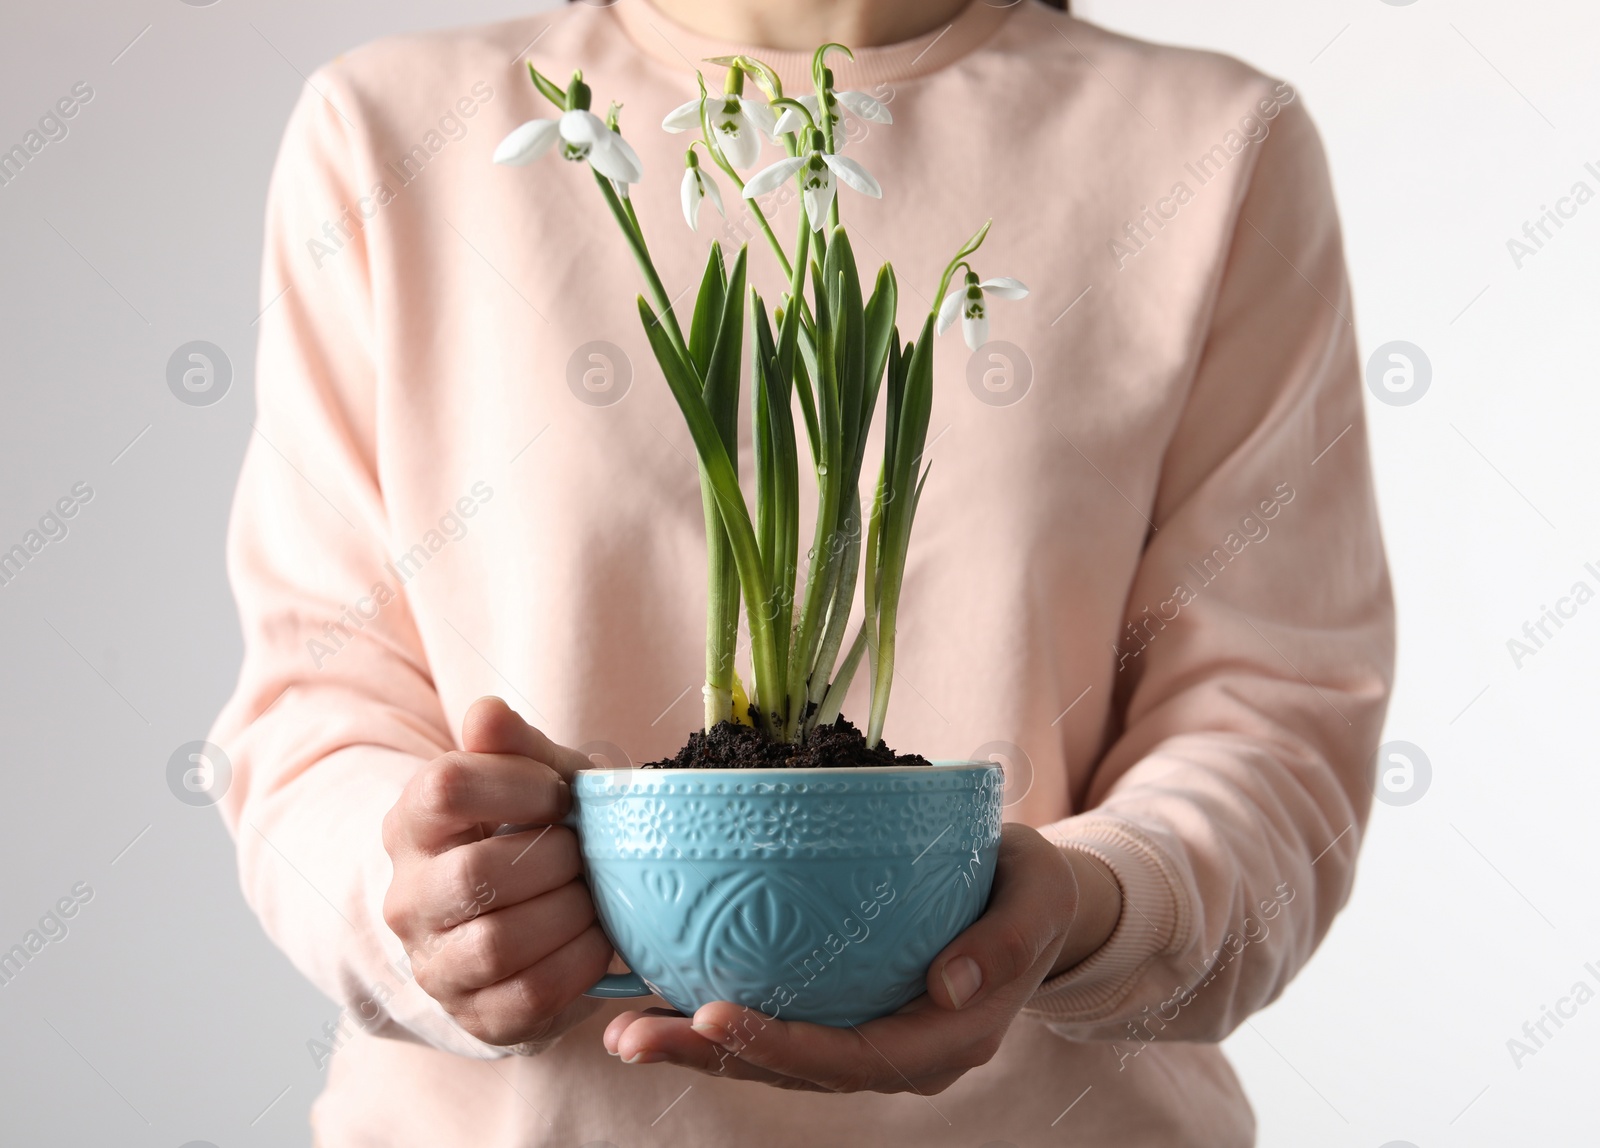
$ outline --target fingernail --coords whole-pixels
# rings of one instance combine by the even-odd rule
[[[737,1047],[737,1040],[722,1027],[707,1023],[690,1025],[693,1031],[721,1047],[732,1050]]]
[[[641,1051],[636,1053],[631,1057],[623,1059],[623,1063],[630,1065],[656,1063],[668,1059],[665,1053],[650,1051]]]
[[[941,973],[942,979],[955,1007],[959,1009],[976,994],[982,984],[982,972],[976,961],[966,956],[960,956],[948,962]]]

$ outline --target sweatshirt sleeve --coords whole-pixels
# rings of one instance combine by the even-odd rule
[[[227,567],[241,617],[245,652],[239,683],[209,737],[228,757],[233,773],[219,806],[236,844],[243,892],[268,933],[305,975],[344,1008],[339,1021],[312,1050],[328,1054],[358,1029],[479,1058],[507,1055],[469,1035],[414,983],[401,942],[383,923],[382,903],[393,872],[381,841],[381,822],[415,769],[454,745],[405,594],[388,573],[386,509],[377,476],[373,284],[362,230],[340,225],[342,204],[354,208],[373,181],[358,173],[354,101],[324,72],[309,85],[287,128],[269,191],[256,385],[257,408],[232,511]]]
[[[1042,829],[1058,845],[1096,855],[1115,873],[1125,899],[1121,919],[1108,943],[1086,961],[1043,984],[1027,1008],[1070,1039],[1125,1041],[1132,1052],[1150,1039],[1219,1040],[1278,995],[1315,949],[1348,896],[1371,799],[1368,778],[1393,679],[1393,605],[1370,473],[1357,351],[1338,220],[1321,143],[1298,103],[1287,105],[1257,149],[1255,170],[1242,188],[1187,401],[1163,461],[1149,538],[1128,597],[1116,671],[1117,734],[1091,776],[1083,812]]]

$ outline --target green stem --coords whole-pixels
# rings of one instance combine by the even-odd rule
[[[811,720],[812,728],[831,725],[838,717],[847,693],[864,653],[868,647],[869,625],[864,621],[849,649],[837,675],[829,686],[826,694]]]
[[[810,677],[809,701],[820,704],[827,689],[842,644],[853,601],[859,565],[861,542],[859,501],[857,497],[845,501],[842,507],[840,530],[843,536],[843,545],[824,634]]]
[[[864,615],[862,625],[862,635],[867,640],[869,659],[869,684],[875,683],[877,672],[877,635],[878,613],[877,591],[881,569],[880,534],[884,489],[884,474],[882,467],[875,491],[866,535],[864,559],[866,570],[863,586],[863,599]]]
[[[672,302],[656,269],[636,219],[628,208],[624,207],[610,180],[598,172],[594,172],[594,177],[613,214],[622,230],[644,278],[657,314],[657,318],[684,362],[693,365],[687,346],[672,307]]]
[[[732,717],[732,691],[740,598],[740,582],[731,544],[710,476],[702,464],[700,468],[704,519],[708,542],[708,598],[706,620],[705,728],[708,732],[720,722]]]

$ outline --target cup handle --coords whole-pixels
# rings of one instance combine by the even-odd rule
[[[582,995],[592,998],[615,999],[648,996],[653,992],[635,972],[605,975],[591,988]]]
[[[622,999],[654,995],[652,991],[635,972],[607,974],[582,995],[587,997],[605,999]],[[526,830],[538,827],[530,825],[503,825],[493,834],[497,836]],[[558,823],[575,831],[578,827],[578,811],[574,808]]]

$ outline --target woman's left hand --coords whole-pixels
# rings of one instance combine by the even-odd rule
[[[771,1018],[759,1011],[723,1001],[708,1003],[690,1017],[664,1010],[627,1011],[614,1018],[604,1032],[605,1048],[628,1064],[673,1063],[714,1075],[761,1081],[781,1088],[831,1092],[861,1091],[938,1093],[995,1055],[1010,1024],[1043,980],[1087,958],[1109,938],[1121,913],[1121,892],[1109,869],[1086,853],[1062,850],[1025,825],[1008,824],[1003,828],[994,886],[986,913],[940,952],[928,971],[926,992],[893,1015],[843,1029]]]

